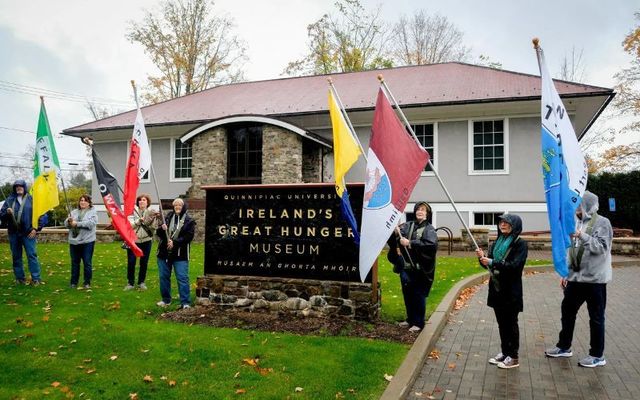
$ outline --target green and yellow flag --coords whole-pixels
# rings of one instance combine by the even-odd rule
[[[51,133],[44,103],[44,99],[41,98],[41,106],[38,124],[35,149],[34,164],[34,183],[31,190],[33,201],[32,226],[37,229],[38,218],[59,204],[57,177],[60,171],[59,162],[55,148],[53,137]]]

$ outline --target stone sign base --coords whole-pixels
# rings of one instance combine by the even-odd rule
[[[267,277],[223,275],[207,275],[197,279],[196,302],[201,305],[216,305],[250,311],[271,312],[287,312],[297,316],[321,317],[340,316],[358,320],[373,321],[378,319],[381,306],[381,295],[379,284],[375,298],[371,284],[344,282]]]

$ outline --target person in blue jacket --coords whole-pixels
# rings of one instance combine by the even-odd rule
[[[37,234],[46,224],[48,219],[46,214],[42,215],[37,222],[37,227],[33,228],[32,221],[33,200],[27,189],[27,185],[24,180],[20,179],[14,182],[12,192],[7,198],[0,211],[0,218],[7,227],[15,277],[17,284],[26,284],[26,280],[22,256],[23,247],[27,256],[28,266],[31,276],[31,284],[35,286],[41,284],[41,269],[36,250],[36,238]]]

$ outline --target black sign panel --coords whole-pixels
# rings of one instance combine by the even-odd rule
[[[263,276],[345,281],[360,281],[358,267],[358,246],[354,243],[353,233],[341,214],[340,200],[332,184],[310,184],[306,185],[254,185],[211,187],[206,188],[205,274],[217,274]],[[360,224],[364,185],[348,185],[348,190],[356,220]],[[367,278],[367,282],[371,281],[371,273]]]

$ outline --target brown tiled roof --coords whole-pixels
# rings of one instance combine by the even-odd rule
[[[540,80],[538,76],[455,62],[418,66],[412,66],[360,72],[288,78],[224,85],[142,108],[146,126],[157,126],[180,123],[207,122],[234,115],[247,115],[278,116],[323,113],[327,112],[327,97],[328,87],[327,78],[331,77],[347,110],[373,109],[379,84],[376,77],[381,73],[401,106],[413,106],[534,99],[540,97]],[[67,129],[63,133],[70,134],[91,131],[114,129],[133,126],[135,109],[118,115]],[[613,93],[612,89],[561,81],[554,81],[561,96],[576,96],[607,95]]]

